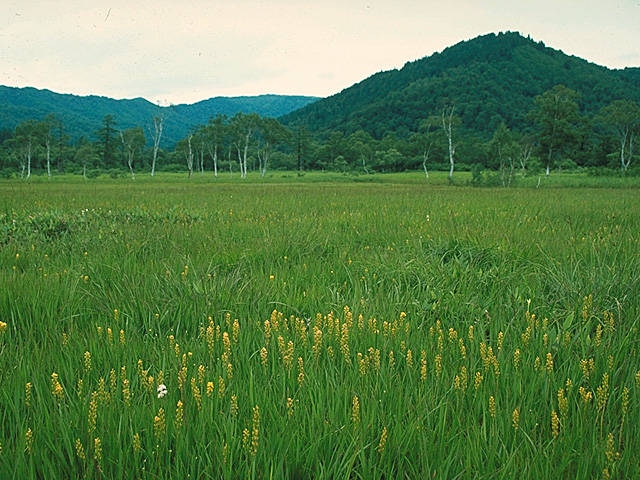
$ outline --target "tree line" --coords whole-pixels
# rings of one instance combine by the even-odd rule
[[[324,170],[362,174],[422,170],[427,178],[432,170],[447,170],[452,180],[456,170],[471,170],[478,182],[487,171],[495,183],[509,186],[516,176],[537,173],[549,175],[554,170],[584,168],[617,170],[625,174],[638,170],[633,163],[635,142],[640,132],[640,106],[633,100],[615,100],[592,115],[581,112],[579,92],[562,85],[557,85],[534,98],[522,129],[512,129],[503,121],[497,125],[491,138],[482,138],[456,114],[464,107],[446,99],[441,101],[441,108],[424,116],[416,130],[400,135],[391,129],[378,139],[361,129],[347,135],[341,130],[314,132],[302,125],[287,125],[276,119],[253,114],[217,115],[204,124],[196,126],[171,149],[160,149],[165,120],[163,116],[150,117],[148,125],[121,130],[114,115],[106,115],[96,131],[71,142],[62,122],[53,113],[40,120],[25,120],[13,130],[0,132],[0,173],[4,176],[28,179],[32,174],[78,173],[87,177],[104,173],[134,176],[142,172],[154,175],[158,171],[183,172],[189,176],[210,171],[216,176],[223,172],[244,177],[253,172],[263,176],[270,170]]]

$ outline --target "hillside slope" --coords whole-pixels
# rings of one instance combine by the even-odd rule
[[[502,120],[512,129],[524,129],[526,116],[532,107],[534,97],[558,84],[563,84],[579,92],[581,109],[586,113],[593,113],[614,99],[627,98],[640,101],[640,69],[611,70],[565,54],[516,33],[509,32],[498,34],[490,34],[459,43],[431,56],[405,64],[402,69],[377,73],[333,96],[314,103],[285,116],[281,120],[288,125],[304,125],[311,131],[341,130],[347,134],[362,129],[378,139],[391,132],[401,136],[417,130],[421,121],[431,115],[439,115],[444,105],[454,105],[465,129],[470,133],[488,138]]]
[[[183,104],[165,107],[160,107],[142,98],[119,100],[97,96],[80,96],[65,94],[31,88],[17,88],[0,86],[0,130],[12,130],[20,123],[29,119],[42,119],[49,114],[53,113],[62,121],[67,133],[73,140],[82,136],[91,137],[96,130],[100,128],[103,118],[108,114],[113,115],[119,129],[124,129],[139,126],[147,130],[152,124],[153,116],[164,115],[166,120],[163,141],[163,146],[171,146],[186,136],[191,128],[208,122],[210,118],[220,114],[231,116],[238,112],[247,113],[257,113],[262,116],[279,117],[318,99],[314,97],[271,95],[265,95],[249,97],[216,97],[193,104]]]

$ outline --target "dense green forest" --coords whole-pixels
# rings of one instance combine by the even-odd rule
[[[239,112],[246,113],[256,113],[262,116],[279,117],[318,99],[316,97],[273,95],[265,95],[246,97],[217,97],[190,104],[158,106],[142,98],[119,100],[97,96],[79,96],[67,94],[60,94],[49,91],[32,88],[15,88],[0,86],[0,131],[13,130],[18,124],[27,120],[42,119],[53,112],[62,123],[71,141],[75,142],[82,137],[92,137],[94,132],[99,128],[105,116],[110,115],[117,119],[119,129],[138,127],[149,128],[155,115],[165,117],[165,127],[161,144],[162,148],[171,149],[195,127],[208,121],[210,117],[220,114],[231,116]]]
[[[292,97],[284,115],[275,108],[254,113],[244,110],[215,112],[206,102],[192,106],[176,106],[166,111],[141,99],[126,101],[130,114],[116,115],[110,110],[113,100],[97,98],[93,111],[102,115],[98,127],[75,136],[73,123],[51,103],[38,104],[39,113],[0,131],[0,170],[4,175],[28,177],[33,172],[74,172],[92,176],[106,171],[113,175],[163,171],[182,171],[190,175],[199,172],[230,172],[245,176],[252,170],[264,175],[271,170],[329,170],[360,174],[410,170],[447,170],[452,180],[456,170],[472,170],[474,181],[510,185],[521,175],[581,168],[597,174],[614,169],[627,175],[640,170],[634,161],[634,144],[640,131],[640,68],[611,70],[565,54],[512,32],[482,36],[453,46],[431,56],[407,64],[401,69],[376,74],[329,98],[314,101],[308,97]],[[175,136],[177,123],[183,125],[183,135]],[[19,118],[5,108],[2,116]]]

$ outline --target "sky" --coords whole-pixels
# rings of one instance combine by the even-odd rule
[[[558,50],[610,68],[640,67],[640,0],[220,0],[2,0],[0,7],[0,85],[37,88],[79,95],[100,95],[118,99],[142,97],[160,105],[192,103],[213,97],[270,94],[310,95],[324,97],[333,95],[377,72],[401,67],[407,62],[431,55],[456,43],[492,32],[517,31]]]

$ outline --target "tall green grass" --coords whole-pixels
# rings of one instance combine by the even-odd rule
[[[0,183],[0,419],[0,478],[632,478],[639,475],[640,371],[638,336],[640,261],[637,257],[640,198],[636,188],[595,188],[483,189],[387,177],[382,181],[350,181],[318,175],[257,181],[162,179]],[[158,384],[167,385],[167,395],[158,399]]]

